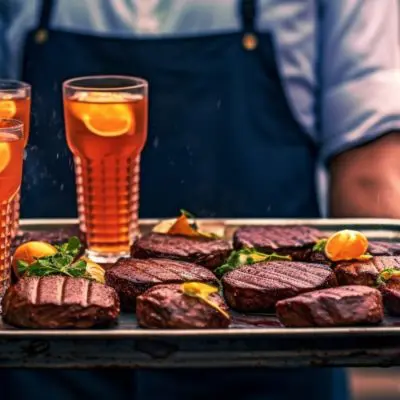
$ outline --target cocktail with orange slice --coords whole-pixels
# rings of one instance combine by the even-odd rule
[[[81,229],[85,234],[87,242],[87,256],[97,262],[111,262],[119,258],[130,254],[130,248],[138,231],[139,178],[140,155],[147,137],[147,82],[138,78],[114,76],[96,76],[73,79],[64,83],[64,112],[68,144],[74,156],[77,188],[78,209]]]
[[[14,200],[19,190],[22,177],[22,169],[24,142],[23,129],[23,125],[20,121],[9,119],[0,119],[0,297],[2,297],[8,285],[10,277],[10,247],[12,238],[13,226],[13,222]]]
[[[0,118],[15,119],[21,121],[24,127],[24,147],[28,143],[30,128],[31,91],[31,86],[24,82],[13,80],[0,80]],[[19,225],[20,203],[20,194],[18,193],[14,200],[14,213],[13,217],[14,223],[13,235],[17,233]]]

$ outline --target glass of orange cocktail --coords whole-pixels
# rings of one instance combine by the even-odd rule
[[[12,239],[13,227],[14,200],[18,193],[21,184],[24,142],[23,122],[11,119],[0,119],[0,297],[2,297],[9,283],[10,277],[10,247]]]
[[[139,182],[140,155],[147,138],[148,83],[140,78],[120,76],[95,76],[72,79],[63,84],[64,108],[67,142],[74,156],[77,190],[78,211],[81,229],[86,238],[87,256],[97,262],[109,263],[130,254],[130,249],[138,232]]]
[[[22,121],[24,128],[24,145],[26,146],[29,138],[31,99],[31,86],[27,83],[15,80],[6,80],[2,79],[0,82],[0,118],[15,119]],[[20,205],[20,193],[19,190],[14,200],[14,210],[13,219],[14,223],[13,234],[17,233],[19,225]]]

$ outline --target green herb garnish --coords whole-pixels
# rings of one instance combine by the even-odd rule
[[[83,259],[75,260],[80,251],[81,247],[81,243],[77,237],[71,237],[68,242],[58,246],[55,246],[58,252],[54,255],[37,258],[35,262],[31,264],[21,261],[17,261],[18,270],[21,275],[32,276],[66,275],[72,277],[83,277],[89,279],[93,279],[86,269],[88,263]]]
[[[324,252],[327,241],[327,239],[321,239],[317,241],[317,242],[314,246],[312,250],[316,252]]]
[[[190,212],[186,210],[182,209],[180,209],[180,213],[188,218],[192,219],[196,219],[196,217]]]
[[[400,270],[392,267],[388,267],[390,268],[386,268],[382,271],[379,274],[376,282],[377,286],[380,286],[385,284],[390,280],[393,278],[395,278],[400,277]]]
[[[250,248],[246,248],[238,251],[233,251],[227,260],[226,263],[219,267],[215,271],[216,275],[220,277],[228,272],[232,271],[245,265],[251,265],[259,262],[266,261],[290,261],[293,259],[289,256],[283,256],[276,253],[268,254],[262,253]]]

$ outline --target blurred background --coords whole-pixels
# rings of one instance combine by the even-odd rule
[[[349,369],[351,386],[353,396],[353,400],[391,400],[400,399],[400,369],[398,368],[382,369],[368,368]]]

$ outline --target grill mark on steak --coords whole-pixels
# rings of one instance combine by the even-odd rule
[[[312,272],[308,271],[309,265],[305,267],[300,263],[285,262],[284,273],[281,272],[282,268],[282,264],[277,265],[271,262],[263,263],[266,269],[255,269],[254,266],[248,266],[237,269],[237,280],[241,283],[253,283],[254,280],[260,281],[261,278],[264,282],[254,286],[263,288],[267,282],[274,284],[280,283],[285,284],[291,287],[298,287],[299,284],[305,286],[315,284],[315,277],[326,277],[326,270],[330,271],[330,269],[325,269],[324,266],[312,268]],[[295,285],[292,280],[297,280]]]
[[[59,304],[62,304],[64,300],[65,291],[66,281],[67,280],[63,280],[61,283],[60,297]]]

